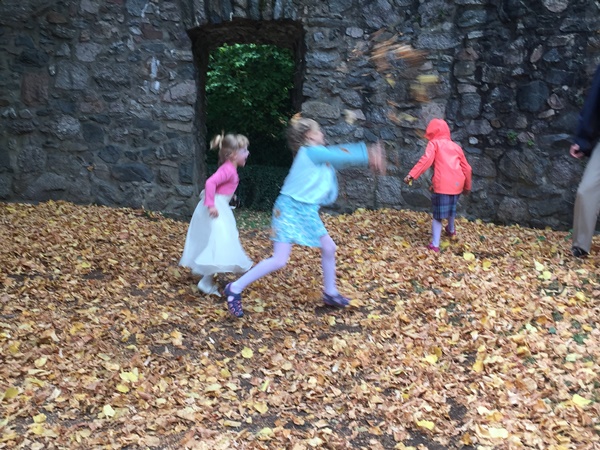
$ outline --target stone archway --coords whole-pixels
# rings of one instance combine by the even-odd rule
[[[188,31],[192,44],[192,49],[196,71],[197,87],[196,117],[195,124],[197,131],[196,172],[201,183],[206,177],[206,168],[205,159],[207,138],[206,133],[206,77],[210,52],[225,44],[262,44],[273,45],[291,50],[296,66],[292,96],[292,105],[295,110],[299,110],[302,103],[302,84],[304,76],[304,31],[301,24],[292,20],[276,21],[259,21],[248,19],[235,19],[229,21],[197,27]]]

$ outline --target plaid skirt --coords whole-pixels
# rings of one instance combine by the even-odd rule
[[[433,218],[436,220],[446,219],[450,217],[456,217],[456,212],[457,204],[460,194],[452,195],[444,194],[432,193],[431,197]]]

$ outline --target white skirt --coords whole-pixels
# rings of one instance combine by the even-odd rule
[[[215,194],[215,205],[220,215],[216,218],[212,218],[209,214],[208,208],[204,205],[204,191],[202,191],[199,202],[190,221],[182,257],[179,263],[180,266],[189,267],[193,274],[204,276],[220,273],[243,273],[249,270],[253,264],[244,251],[239,240],[239,234],[236,225],[236,221],[229,203],[231,196]]]

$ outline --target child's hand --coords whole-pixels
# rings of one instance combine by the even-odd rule
[[[368,147],[369,166],[374,172],[384,175],[386,171],[387,162],[384,148],[380,141],[376,142],[378,143],[373,144]]]
[[[212,206],[213,207],[208,207],[210,217],[217,218],[219,215],[218,209],[216,207]]]
[[[412,185],[413,180],[414,180],[412,176],[408,175],[403,179],[404,183],[410,186]]]

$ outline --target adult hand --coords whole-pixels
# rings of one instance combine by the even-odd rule
[[[213,207],[208,207],[210,217],[217,218],[219,215],[218,209],[216,207],[212,206]]]
[[[577,144],[572,144],[570,148],[570,155],[575,158],[580,159],[586,155],[580,150],[580,146]]]

